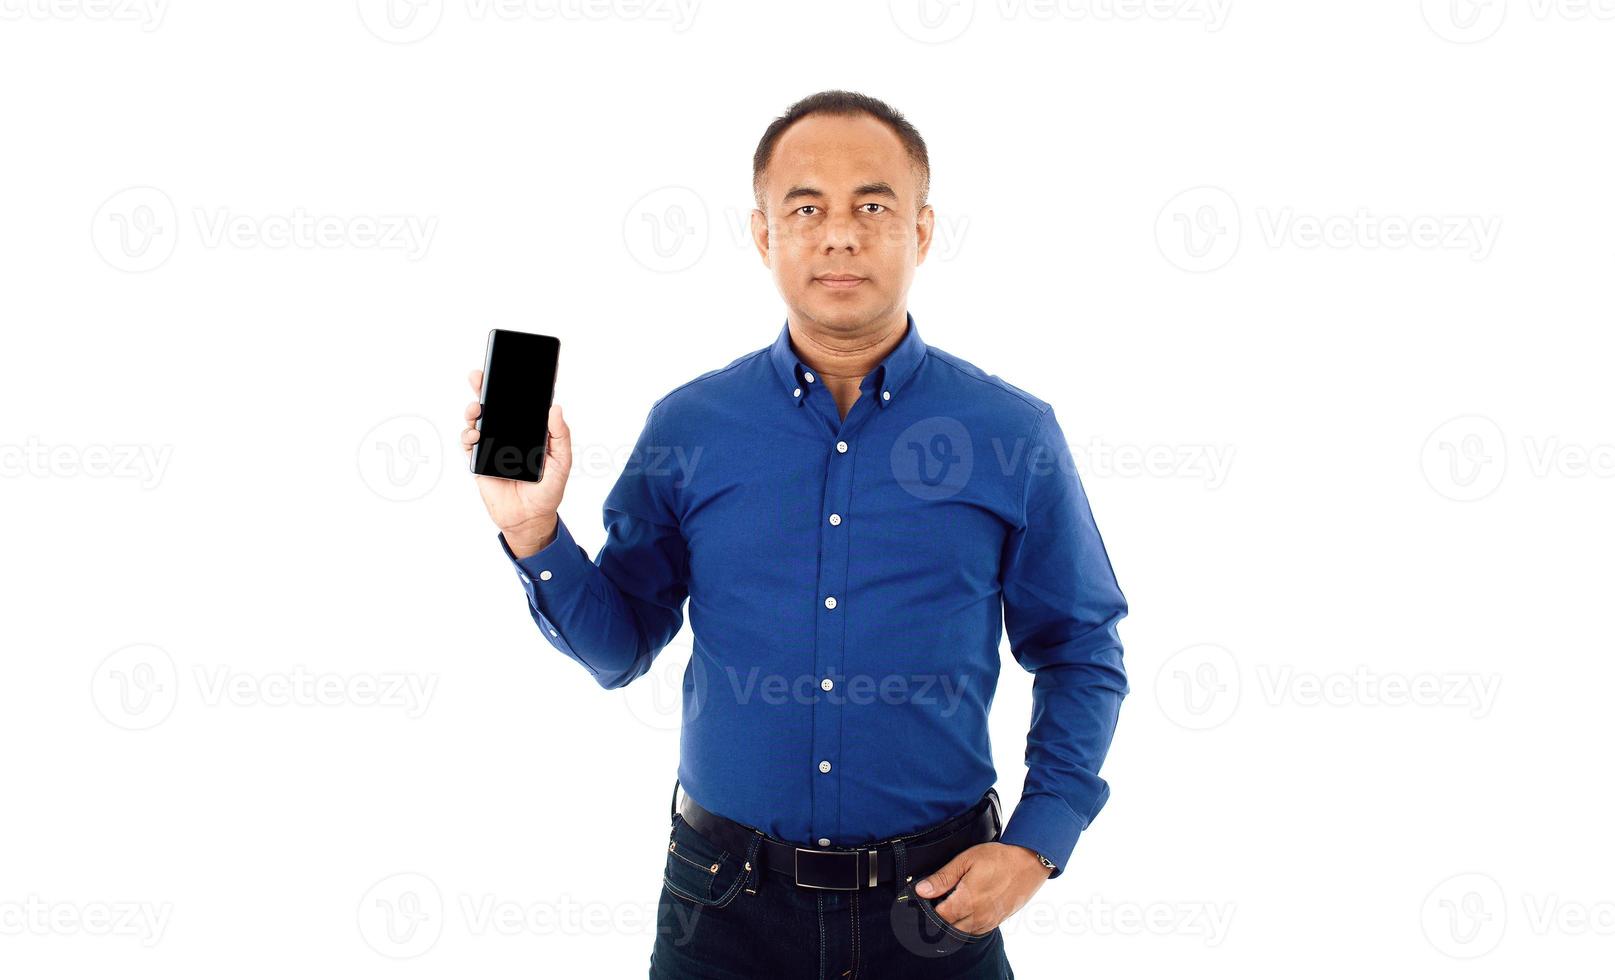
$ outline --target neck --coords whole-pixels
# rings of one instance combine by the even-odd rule
[[[814,322],[791,314],[788,319],[791,342],[802,362],[834,388],[838,384],[855,385],[901,343],[906,333],[907,310],[898,310],[894,319],[872,322],[852,332],[827,330]]]

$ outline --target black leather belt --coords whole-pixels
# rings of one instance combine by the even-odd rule
[[[694,831],[730,853],[747,854],[753,836],[761,838],[757,856],[762,866],[790,878],[800,887],[829,890],[856,890],[891,883],[896,875],[892,839],[904,842],[908,875],[916,877],[931,873],[971,846],[997,839],[1002,829],[1001,805],[995,789],[989,789],[972,809],[931,827],[910,834],[854,848],[811,848],[771,837],[762,831],[706,810],[674,784],[674,810]]]

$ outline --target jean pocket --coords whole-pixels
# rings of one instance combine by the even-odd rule
[[[707,907],[723,907],[728,905],[745,884],[752,871],[751,854],[736,854],[717,846],[695,831],[680,814],[675,814],[670,831],[664,879],[664,883],[672,893],[690,902]]]
[[[991,937],[992,931],[982,934],[970,933],[958,928],[946,921],[936,909],[936,904],[945,900],[952,891],[940,896],[933,900],[919,896],[915,889],[917,882],[911,880],[904,885],[906,900],[919,910],[929,922],[932,929],[961,943],[971,943],[983,941]]]

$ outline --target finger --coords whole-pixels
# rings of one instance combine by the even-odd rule
[[[483,378],[483,369],[475,369],[469,373],[468,379],[472,391],[480,395]]]
[[[964,874],[965,866],[963,862],[956,858],[920,882],[916,883],[915,890],[922,897],[928,898],[944,894],[958,882]]]
[[[480,440],[480,431],[472,426],[462,430],[461,435],[462,446],[468,450]]]
[[[480,417],[481,406],[480,402],[474,401],[467,405],[465,412],[465,420],[469,423],[473,422]]]

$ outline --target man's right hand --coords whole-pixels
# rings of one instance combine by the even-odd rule
[[[559,404],[552,404],[548,418],[548,439],[541,481],[521,481],[478,475],[475,479],[488,513],[503,534],[508,545],[517,558],[526,558],[554,541],[558,513],[572,461],[570,434]],[[466,427],[461,434],[468,461],[480,434],[475,424],[481,413],[480,401],[472,401],[465,411]],[[483,370],[471,371],[469,378],[472,391],[480,395]]]

